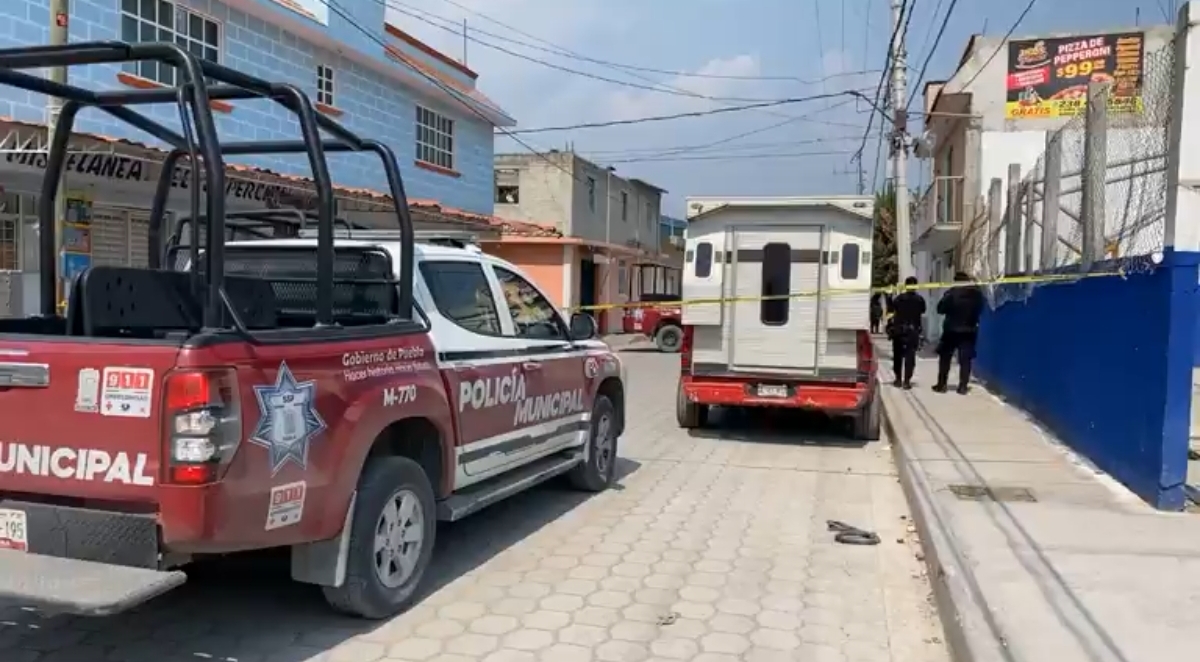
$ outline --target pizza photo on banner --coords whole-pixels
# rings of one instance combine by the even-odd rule
[[[1144,32],[1110,34],[1011,41],[1009,45],[1007,75],[1006,117],[1011,119],[1073,117],[1085,114],[1088,82],[1111,82],[1108,109],[1110,113],[1142,113]]]

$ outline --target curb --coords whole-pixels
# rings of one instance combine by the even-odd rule
[[[956,662],[996,662],[1014,659],[1003,643],[988,632],[989,615],[986,607],[975,598],[967,579],[972,573],[964,564],[954,534],[939,518],[934,494],[923,476],[917,475],[892,423],[885,397],[883,411],[883,424],[889,438],[901,485],[911,510],[913,522],[918,533],[937,609],[952,660]]]

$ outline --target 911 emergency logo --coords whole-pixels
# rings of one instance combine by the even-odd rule
[[[280,364],[275,383],[271,385],[257,385],[253,387],[260,411],[260,419],[249,441],[268,450],[272,476],[276,475],[288,461],[292,462],[302,469],[306,469],[309,446],[313,439],[328,427],[315,409],[316,384],[314,380],[297,382],[285,362]]]

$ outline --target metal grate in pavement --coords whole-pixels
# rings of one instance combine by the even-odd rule
[[[1036,498],[1028,488],[1007,486],[993,487],[988,487],[980,485],[955,484],[949,486],[949,490],[959,499],[979,501],[990,500],[1000,502],[1037,502]]]

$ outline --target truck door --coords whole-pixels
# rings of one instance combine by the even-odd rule
[[[440,259],[421,261],[420,271],[441,319],[431,319],[438,339],[439,353],[457,425],[459,442],[456,454],[457,470],[456,487],[460,488],[495,474],[505,455],[521,442],[519,431],[514,429],[515,408],[531,387],[540,388],[540,376],[527,374],[523,367],[525,343],[505,336],[501,316],[507,313],[489,268],[475,259]]]
[[[522,275],[499,264],[493,264],[492,268],[501,289],[511,326],[505,333],[524,342],[526,346],[522,367],[528,376],[530,387],[525,402],[520,404],[514,420],[515,427],[522,430],[531,443],[528,449],[512,458],[514,465],[576,445],[582,445],[586,439],[587,425],[592,404],[584,367],[587,350],[574,346],[568,335],[567,325],[551,302],[537,287]]]
[[[724,304],[732,308],[728,318],[731,329],[730,362],[733,369],[764,371],[788,370],[809,372],[817,369],[820,306],[818,297],[813,295],[820,290],[823,240],[822,225],[732,229],[731,247],[732,301]],[[789,296],[808,292],[808,296]]]

